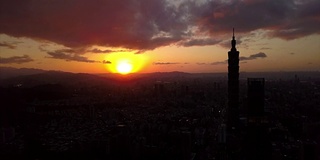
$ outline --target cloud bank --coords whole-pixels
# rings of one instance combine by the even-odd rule
[[[117,52],[125,52],[128,50],[111,50],[109,49],[103,50],[95,48],[94,49],[88,50],[86,51],[88,52],[100,54],[103,54]]]
[[[14,56],[6,58],[0,57],[0,64],[14,64],[12,63],[20,64],[34,61],[31,57],[27,55],[22,55],[24,56]]]
[[[253,60],[255,60],[259,58],[265,58],[268,56],[264,53],[262,52],[258,52],[260,53],[253,54],[247,57],[243,56],[239,57],[239,61],[243,63],[246,63],[246,61]],[[210,63],[210,65],[215,65],[228,64],[228,60],[224,60],[226,61],[219,61]],[[199,65],[202,63],[198,63]]]
[[[179,64],[181,63],[173,62],[154,62],[153,65],[174,65]]]
[[[15,49],[17,47],[15,45],[4,42],[2,43],[0,43],[0,47],[6,47],[11,49]]]
[[[78,54],[73,53],[73,51],[71,50],[57,50],[52,52],[48,52],[46,53],[50,56],[46,58],[48,58],[59,59],[67,61],[86,62],[87,63],[100,63],[100,61],[91,60],[86,57],[82,56]]]
[[[249,57],[245,57],[243,56],[239,57],[240,62],[241,61],[254,60],[258,58],[265,58],[268,56],[264,53],[262,52],[258,52],[260,53],[250,55]]]
[[[221,37],[225,38],[227,33],[230,36],[232,27],[236,28],[237,33],[247,33],[261,29],[267,31],[268,36],[289,40],[320,33],[320,0],[255,0],[234,0],[230,1],[216,0],[201,1],[191,0],[174,1],[164,0],[58,0],[51,1],[35,0],[2,0],[0,3],[0,34],[5,34],[16,37],[26,37],[54,42],[65,46],[71,48],[89,47],[93,45],[112,47],[119,47],[145,51],[172,44],[184,46],[207,45],[213,45],[221,42]],[[96,50],[95,53],[106,53],[109,51],[100,51]],[[76,59],[87,60],[80,57],[72,57]]]

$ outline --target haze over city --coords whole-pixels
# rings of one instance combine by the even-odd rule
[[[280,71],[319,71],[320,65],[319,51],[320,47],[320,19],[320,2],[316,0],[303,1],[299,0],[237,0],[233,1],[225,0],[125,0],[106,0],[90,1],[86,0],[68,1],[62,0],[54,1],[2,0],[0,14],[0,65],[5,67],[24,68],[32,68],[82,73],[119,73],[119,62],[131,67],[130,72],[148,73],[153,72],[166,72],[177,71],[195,73],[227,72],[226,50],[230,49],[230,40],[233,28],[235,28],[237,47],[240,51],[241,72]]]

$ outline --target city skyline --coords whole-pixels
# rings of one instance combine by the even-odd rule
[[[118,63],[126,63],[131,67],[129,72],[137,73],[164,72],[178,71],[196,73],[227,72],[227,52],[230,48],[230,40],[234,26],[237,39],[237,48],[241,51],[240,60],[240,72],[291,71],[320,71],[320,60],[319,56],[320,42],[319,28],[320,24],[320,2],[315,0],[303,1],[296,0],[288,1],[263,0],[257,1],[244,0],[232,1],[186,1],[182,0],[168,1],[163,0],[141,1],[84,1],[62,1],[48,2],[15,0],[17,1],[2,1],[0,15],[0,63],[0,67],[32,68],[73,72],[98,73],[119,73]]]

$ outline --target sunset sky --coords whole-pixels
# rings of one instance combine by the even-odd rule
[[[0,66],[4,67],[27,68],[36,68],[48,70],[58,70],[70,72],[104,73],[117,72],[116,65],[124,62],[132,65],[132,72],[142,73],[179,71],[194,73],[227,72],[227,53],[231,47],[232,30],[234,26],[237,43],[237,48],[240,52],[240,71],[250,72],[271,71],[320,71],[320,0],[315,0],[0,0]]]

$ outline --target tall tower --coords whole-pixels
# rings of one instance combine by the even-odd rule
[[[238,128],[239,122],[239,51],[237,51],[236,46],[236,42],[234,34],[234,28],[233,30],[233,34],[231,42],[232,49],[228,52],[228,98],[227,119],[227,129],[230,130],[234,130]]]

